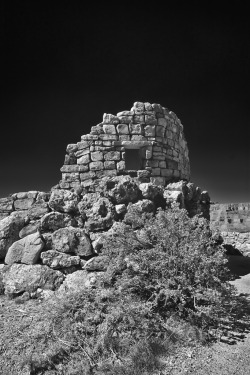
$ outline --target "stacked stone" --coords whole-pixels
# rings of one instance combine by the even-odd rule
[[[69,144],[67,147],[64,165],[61,169],[62,175],[62,179],[59,184],[60,188],[65,189],[84,187],[90,192],[96,180],[106,176],[113,176],[127,174],[125,162],[125,157],[126,149],[139,149],[143,165],[141,169],[149,171],[150,181],[155,184],[165,186],[169,181],[189,180],[190,176],[190,169],[187,144],[183,132],[183,126],[175,114],[159,104],[155,104],[135,102],[130,111],[125,111],[119,112],[116,116],[111,114],[104,114],[102,123],[92,127],[90,134],[81,136],[81,141],[75,144]]]
[[[22,192],[16,193],[4,198],[0,198],[0,220],[8,216],[13,212],[16,212],[23,215],[28,216],[31,220],[39,217],[44,214],[48,212],[48,208],[47,203],[50,197],[50,193],[34,191],[30,191],[26,192]]]
[[[221,204],[217,203],[211,205],[211,211],[210,215],[212,228],[215,229],[226,232],[250,232],[250,203],[229,203]]]

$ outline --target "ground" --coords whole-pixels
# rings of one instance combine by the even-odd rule
[[[163,359],[167,366],[166,370],[152,375],[200,374],[224,375],[241,375],[249,373],[250,363],[250,299],[248,295],[250,288],[250,276],[249,263],[248,259],[241,257],[233,257],[232,259],[234,271],[238,273],[238,278],[232,282],[237,288],[239,294],[243,293],[242,299],[244,308],[246,309],[246,315],[238,321],[237,317],[233,317],[235,325],[229,324],[225,334],[221,337],[221,341],[213,343],[209,346],[192,346],[180,347],[173,355],[166,359]],[[4,296],[0,296],[0,375],[28,375],[32,374],[28,365],[29,359],[34,351],[43,354],[46,346],[46,341],[44,337],[39,337],[39,332],[46,332],[50,335],[47,322],[43,319],[44,315],[44,311],[48,308],[48,303],[35,300],[31,300],[21,304],[17,304],[14,300],[9,300]],[[61,374],[67,375],[67,372],[62,372],[59,366],[57,370],[41,372],[47,375]],[[23,363],[22,371],[20,368],[21,363]]]

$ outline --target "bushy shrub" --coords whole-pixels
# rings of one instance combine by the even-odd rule
[[[228,275],[223,248],[217,245],[211,235],[208,220],[196,217],[190,219],[186,211],[174,206],[166,211],[159,209],[155,215],[146,213],[142,214],[135,209],[130,211],[128,221],[129,225],[122,223],[114,227],[112,235],[107,237],[102,252],[109,260],[108,270],[99,277],[95,287],[67,298],[59,304],[52,320],[54,341],[61,342],[65,353],[64,363],[66,374],[107,374],[140,375],[153,374],[154,370],[162,366],[159,357],[168,353],[178,339],[178,330],[186,324],[193,337],[200,337],[192,327],[206,331],[211,323],[214,327],[225,312],[223,301],[229,299],[233,292],[228,280]],[[178,328],[174,328],[173,319]]]

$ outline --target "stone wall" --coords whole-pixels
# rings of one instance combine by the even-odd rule
[[[94,191],[95,180],[107,176],[125,175],[138,176],[146,170],[151,183],[164,186],[170,181],[189,180],[190,176],[190,169],[187,144],[183,132],[183,125],[174,113],[158,104],[135,102],[130,111],[119,112],[116,116],[111,114],[104,114],[102,123],[92,127],[90,134],[83,135],[80,142],[67,146],[64,164],[61,169],[62,179],[59,183],[60,188],[66,189],[83,187],[88,191]],[[128,162],[130,150],[137,150],[137,168],[130,168]]]
[[[225,232],[240,232],[238,233],[250,232],[250,203],[237,203],[221,204],[211,204],[210,209],[210,214],[211,226],[215,229]]]

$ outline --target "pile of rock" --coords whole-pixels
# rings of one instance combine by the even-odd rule
[[[81,141],[75,144],[69,144],[66,149],[67,153],[65,157],[64,165],[61,169],[62,175],[62,179],[59,184],[60,188],[67,189],[84,187],[88,193],[90,191],[95,191],[95,180],[107,176],[112,177],[118,175],[122,175],[131,174],[132,170],[136,173],[139,170],[148,172],[147,178],[154,184],[165,186],[169,181],[177,181],[181,179],[189,180],[190,176],[190,169],[187,144],[183,132],[183,126],[175,114],[159,104],[155,104],[135,102],[130,111],[126,111],[120,112],[115,115],[105,113],[101,123],[92,127],[90,134],[81,136]],[[128,165],[126,161],[130,149],[138,150],[138,164],[136,168]]]
[[[187,209],[192,217],[195,213],[206,217],[209,212],[209,197],[207,192],[203,192],[192,183],[181,181],[167,185],[166,187],[155,185],[150,182],[141,182],[140,178],[127,176],[102,177],[95,191],[87,193],[78,189],[72,190],[53,188],[50,193],[34,192],[18,193],[1,200],[0,208],[7,216],[0,220],[0,258],[2,262],[0,274],[0,289],[10,296],[15,296],[25,293],[26,298],[39,296],[47,290],[56,290],[65,291],[80,287],[85,287],[93,284],[99,272],[105,272],[107,265],[107,259],[100,254],[103,242],[112,232],[113,227],[122,223],[129,224],[128,214],[134,207],[141,212],[155,212],[159,206],[167,210],[171,202],[178,202],[181,207]]]

